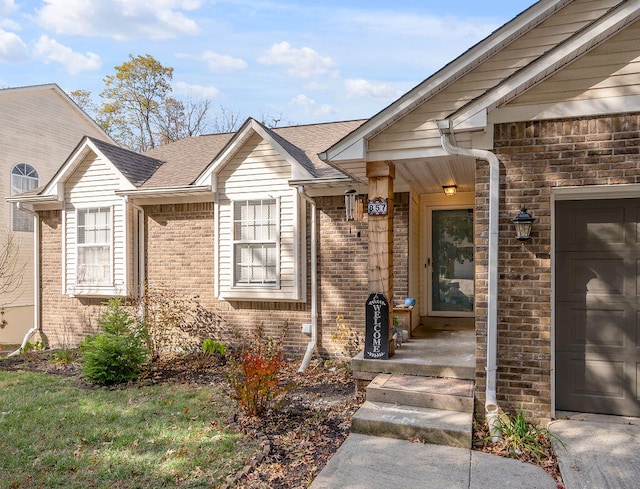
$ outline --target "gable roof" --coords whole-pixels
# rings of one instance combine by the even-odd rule
[[[483,128],[486,121],[486,112],[507,100],[517,96],[616,33],[620,29],[632,22],[639,8],[638,3],[619,0],[541,0],[529,8],[374,116],[362,126],[322,153],[320,157],[327,161],[361,161],[366,159],[371,140],[403,118],[411,125],[418,116],[423,122],[431,121],[428,127],[430,138],[438,134],[435,122],[456,115],[451,124],[463,130]],[[389,152],[376,147],[374,158],[393,157]],[[408,158],[431,154],[414,150]],[[419,108],[424,113],[404,117]]]
[[[514,99],[541,81],[547,78],[597,46],[640,18],[640,4],[636,2],[622,2],[602,16],[580,30],[567,39],[560,43],[540,57],[507,78],[494,87],[457,110],[449,116],[452,126],[462,129],[473,129],[477,124],[486,125],[486,116],[487,112]]]

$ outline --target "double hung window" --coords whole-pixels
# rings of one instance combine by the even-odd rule
[[[112,211],[110,207],[77,209],[77,285],[95,285],[108,286],[112,285],[112,268],[111,264],[112,258]]]
[[[234,202],[233,210],[234,220],[233,232],[234,248],[234,278],[233,282],[235,286],[278,286],[278,250],[279,230],[278,203],[276,199],[263,199]]]

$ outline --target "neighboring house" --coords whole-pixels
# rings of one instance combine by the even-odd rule
[[[235,135],[216,135],[180,141],[141,156],[86,138],[41,193],[17,199],[40,214],[41,244],[42,328],[49,338],[61,337],[64,326],[82,332],[100,301],[112,295],[134,294],[142,280],[196,296],[240,333],[260,323],[273,329],[289,322],[288,347],[302,354],[308,345],[328,354],[335,350],[336,319],[362,332],[368,293],[381,292],[396,305],[409,295],[418,300],[412,322],[435,317],[465,317],[474,322],[476,334],[476,397],[488,410],[524,408],[539,420],[552,419],[558,411],[573,410],[639,416],[640,233],[640,3],[608,0],[541,0],[367,121],[311,125],[270,130],[250,119]],[[388,213],[346,220],[344,192],[350,188],[371,201],[388,199]],[[530,240],[517,240],[512,220],[524,204],[535,219]],[[314,344],[300,330],[310,322]],[[458,192],[445,197],[442,189],[453,185]]]
[[[47,183],[82,137],[86,135],[108,141],[112,140],[55,84],[0,89],[0,149],[0,172],[4,173],[0,181],[0,194],[3,198],[0,204],[0,242],[5,242],[7,232],[11,233],[19,244],[18,269],[24,268],[22,285],[12,292],[0,295],[0,307],[4,308],[4,318],[8,323],[6,328],[0,330],[0,343],[20,343],[34,322],[34,289],[33,274],[34,219],[32,215],[17,208],[16,204],[8,204],[4,198],[35,189]]]

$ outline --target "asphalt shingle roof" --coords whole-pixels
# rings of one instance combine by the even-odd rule
[[[193,137],[184,139],[158,147],[141,154],[92,138],[91,141],[135,187],[144,188],[179,186],[191,185],[233,138],[234,132]],[[330,146],[364,123],[364,119],[343,122],[315,124],[271,129],[266,129],[283,148],[316,178],[327,178],[343,176],[339,171],[320,160],[317,154]]]
[[[92,138],[88,138],[111,162],[134,186],[139,187],[145,183],[161,166],[163,162],[157,159],[150,157]]]

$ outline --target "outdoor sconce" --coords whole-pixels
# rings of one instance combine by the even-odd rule
[[[345,199],[346,221],[351,221],[355,220],[355,207],[356,189],[351,189],[346,190],[344,194]]]
[[[516,217],[512,219],[516,229],[516,239],[523,241],[529,240],[533,222],[537,220],[528,213],[525,205],[522,205],[520,212]]]
[[[449,185],[447,186],[443,186],[443,191],[446,196],[455,196],[457,192],[457,185]]]

